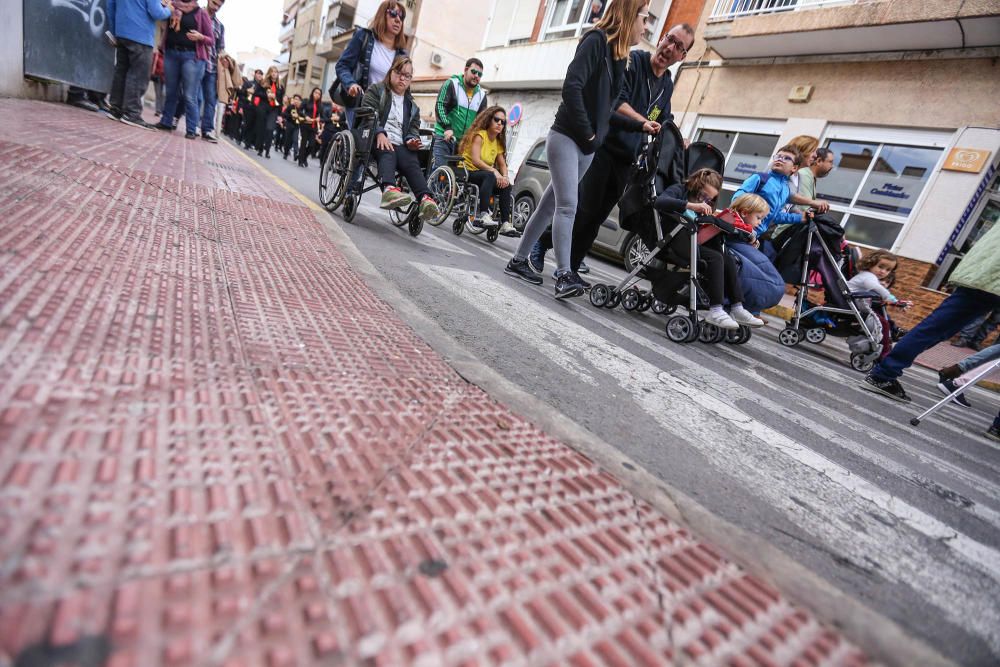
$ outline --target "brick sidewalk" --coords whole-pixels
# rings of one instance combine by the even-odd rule
[[[0,142],[0,521],[0,655],[90,665],[239,665],[732,664],[851,665],[867,662],[854,646],[626,491],[614,478],[467,383],[407,327],[350,267],[312,212],[228,147],[135,129],[69,107],[0,99],[7,126],[32,130]]]

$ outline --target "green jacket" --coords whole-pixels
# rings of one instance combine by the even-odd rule
[[[486,93],[477,85],[471,98],[467,94],[462,73],[449,78],[441,87],[435,106],[436,123],[433,133],[438,136],[443,136],[444,132],[449,129],[453,130],[455,143],[460,141],[478,113],[486,109],[488,105]]]
[[[962,260],[952,274],[949,281],[952,285],[980,290],[1000,296],[1000,225],[994,225],[987,233],[980,238]]]

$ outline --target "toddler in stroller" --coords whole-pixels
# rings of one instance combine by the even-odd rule
[[[857,264],[858,272],[846,282],[852,294],[859,295],[867,292],[878,297],[860,299],[859,304],[862,314],[873,313],[878,320],[881,331],[882,350],[879,356],[879,361],[890,353],[892,338],[892,324],[884,306],[890,305],[906,308],[910,306],[910,302],[897,299],[882,283],[895,271],[898,261],[896,256],[885,250],[876,250],[863,257]]]

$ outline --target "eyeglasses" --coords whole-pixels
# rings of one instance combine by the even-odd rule
[[[649,21],[650,14],[647,12],[642,12],[637,15],[638,18],[642,18],[644,24],[648,23]]]
[[[402,10],[392,9],[388,9],[386,13],[390,18],[394,18],[402,20],[406,19],[405,18],[405,14]]]
[[[687,49],[679,39],[673,35],[668,34],[666,37],[666,41],[670,44],[674,46],[674,48],[682,54],[682,56],[686,55],[688,51]]]
[[[498,123],[501,125],[505,126],[507,122],[506,119],[499,117],[493,117],[492,120],[494,123]]]
[[[699,193],[698,198],[699,201],[706,204],[710,204],[710,205],[715,203],[717,198],[709,196],[703,193]]]
[[[397,71],[393,73],[402,80],[412,80],[414,74],[410,73],[406,73]]]
[[[481,77],[483,73],[482,71],[472,68],[470,68],[470,74],[475,75],[473,76]]]
[[[795,159],[791,156],[786,154],[775,154],[772,159],[776,162],[781,162],[794,163]]]

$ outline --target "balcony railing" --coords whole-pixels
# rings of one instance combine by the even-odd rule
[[[743,17],[777,13],[842,5],[856,4],[859,0],[716,0],[709,20],[716,21],[725,21]]]

